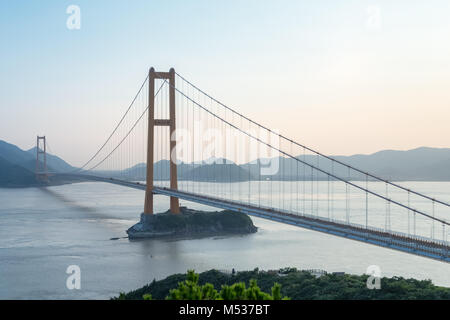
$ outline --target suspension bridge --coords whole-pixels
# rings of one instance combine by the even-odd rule
[[[81,167],[69,172],[49,172],[46,166],[45,137],[37,137],[36,173],[38,178],[44,180],[51,176],[63,178],[111,183],[145,191],[144,213],[153,214],[154,194],[170,197],[170,210],[174,215],[180,212],[179,199],[218,208],[239,211],[258,217],[401,251],[450,263],[448,235],[450,210],[450,203],[382,178],[333,158],[289,138],[241,114],[202,90],[173,69],[168,72],[156,72],[152,67],[125,112],[105,141]]]

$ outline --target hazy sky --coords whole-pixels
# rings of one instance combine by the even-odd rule
[[[91,1],[22,1],[1,1],[0,8],[1,49],[0,54],[0,139],[28,148],[34,146],[36,134],[46,135],[53,151],[78,166],[99,147],[127,107],[150,67],[167,71],[171,66],[205,90],[249,117],[294,139],[328,154],[370,153],[383,149],[409,149],[421,146],[450,147],[450,0],[382,0],[240,1]],[[68,30],[66,8],[72,3],[81,8],[81,29]]]

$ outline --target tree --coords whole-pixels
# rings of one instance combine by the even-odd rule
[[[169,295],[165,298],[168,300],[215,300],[218,296],[218,292],[214,288],[213,284],[207,283],[203,286],[199,286],[198,283],[199,275],[194,272],[194,270],[188,270],[187,275],[187,279],[183,282],[179,282],[178,288],[169,290]]]
[[[252,279],[251,278],[249,287],[247,289],[244,282],[233,283],[231,286],[227,285],[222,285],[220,293],[217,291],[211,283],[207,283],[202,286],[198,284],[199,275],[194,272],[194,270],[188,270],[186,280],[178,283],[178,287],[169,291],[169,295],[165,299],[172,300],[272,300],[289,299],[281,296],[281,285],[276,282],[272,288],[271,294],[263,292],[258,286],[256,280]],[[146,295],[144,295],[144,299],[148,300],[152,299],[146,299]]]

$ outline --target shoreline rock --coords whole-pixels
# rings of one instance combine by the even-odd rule
[[[180,207],[180,214],[174,214],[169,211],[161,213],[150,215],[142,213],[139,222],[132,226],[126,231],[128,235],[129,239],[137,239],[150,238],[154,239],[163,238],[195,238],[219,235],[226,235],[249,234],[257,232],[257,227],[254,226],[252,220],[244,213],[226,210],[222,211],[208,212],[189,209],[185,207]]]

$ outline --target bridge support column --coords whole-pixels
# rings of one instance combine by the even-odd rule
[[[147,156],[147,164],[146,187],[144,210],[144,214],[153,214],[153,180],[154,176],[153,172],[154,152],[154,126],[169,126],[170,136],[170,188],[174,190],[178,190],[177,183],[176,150],[175,129],[176,131],[175,110],[175,71],[172,67],[169,72],[155,72],[154,68],[151,68],[149,72],[149,104],[148,133]],[[170,89],[169,90],[169,119],[154,119],[154,109],[155,103],[154,99],[155,93],[155,79],[162,79],[169,80]],[[180,212],[179,205],[179,199],[175,197],[170,197],[170,211],[177,214]]]
[[[36,153],[36,179],[38,180],[47,181],[48,179],[47,165],[46,158],[46,137],[44,136],[37,136]],[[43,167],[41,171],[41,166],[40,155],[44,156],[43,157]],[[43,146],[41,150],[40,141],[42,141]]]
[[[169,82],[170,86],[169,91],[170,125],[170,156],[170,187],[174,190],[178,190],[177,176],[176,155],[176,139],[175,132],[176,128],[175,109],[175,71],[172,67],[169,72]],[[179,204],[179,199],[175,197],[170,197],[170,208],[172,213],[180,213]]]

